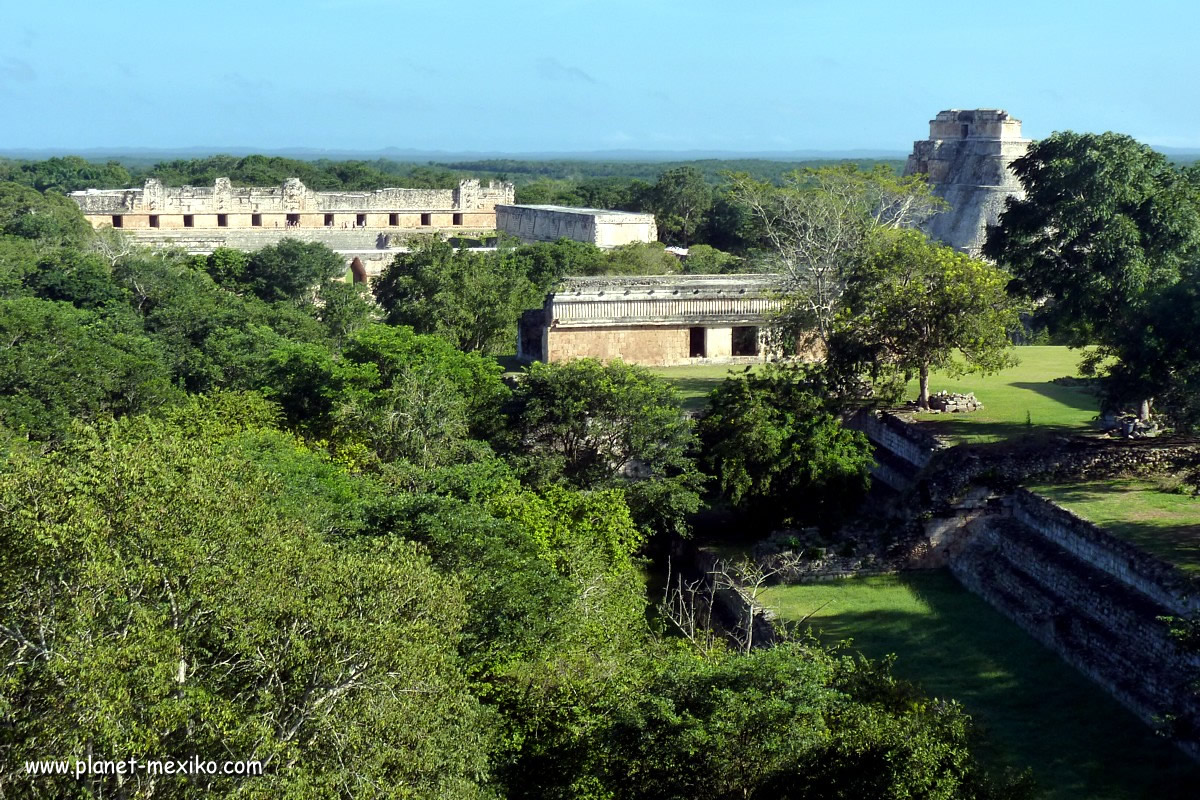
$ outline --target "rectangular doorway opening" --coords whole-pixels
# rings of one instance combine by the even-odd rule
[[[186,228],[194,228],[194,215],[183,215],[183,226]]]
[[[459,213],[454,213],[452,219],[452,224],[455,226],[459,226],[463,225],[463,214]]]
[[[734,327],[732,331],[731,354],[735,356],[759,356],[758,333],[758,328],[750,326]]]
[[[706,329],[702,327],[693,327],[689,329],[689,357],[694,358],[706,358]]]
[[[428,226],[432,225],[432,214],[428,213],[422,213],[420,219],[420,224],[423,226]]]
[[[119,215],[112,215],[112,228],[123,228],[123,217]]]
[[[217,223],[218,227],[228,227],[228,218],[226,214],[217,214]]]
[[[253,227],[262,227],[262,214],[252,214],[251,223]]]
[[[160,228],[160,219],[158,215],[149,215],[149,226],[152,228]]]
[[[362,213],[356,215],[356,225],[359,227],[366,227],[367,223],[367,215]]]
[[[397,213],[389,213],[389,218],[388,222],[389,226],[396,227],[400,225],[400,215]]]
[[[286,219],[287,225],[292,226],[299,226],[300,222],[300,214],[287,214]]]
[[[327,227],[334,227],[335,223],[335,218],[334,214],[330,213],[326,213],[324,216],[324,225]]]

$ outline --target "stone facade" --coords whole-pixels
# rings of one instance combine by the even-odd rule
[[[774,296],[779,284],[777,276],[757,275],[723,276],[675,276],[567,278],[548,295],[542,308],[526,312],[521,319],[517,354],[521,359],[557,362],[583,357],[605,360],[619,358],[627,362],[655,366],[708,362],[749,363],[764,360],[767,354],[761,342],[761,330],[780,301]]]
[[[496,210],[496,226],[498,230],[519,238],[524,242],[551,242],[563,238],[594,244],[604,249],[637,242],[657,241],[657,228],[653,214],[546,205],[497,205]]]
[[[925,226],[931,236],[963,252],[978,255],[986,236],[986,226],[996,224],[1009,196],[1023,197],[1022,189],[1010,166],[1013,160],[1025,154],[1031,141],[1021,137],[1021,122],[1000,109],[942,110],[930,124],[930,139],[915,142],[904,171],[905,175],[926,174],[935,194],[947,201],[949,209],[934,216]]]
[[[378,275],[402,248],[391,243],[414,233],[440,231],[449,233],[495,230],[495,205],[513,202],[514,184],[463,180],[456,189],[439,190],[392,188],[358,192],[317,192],[293,177],[278,187],[233,187],[228,178],[218,178],[212,187],[165,187],[156,179],[148,179],[142,188],[79,191],[70,194],[94,228],[117,227],[141,244],[151,247],[181,249],[193,254],[207,254],[222,246],[251,252],[289,238],[322,243],[343,256],[348,266],[357,258],[368,276]]]
[[[110,226],[135,231],[319,228],[341,229],[360,228],[382,229],[461,228],[494,230],[496,204],[513,202],[514,184],[463,180],[457,188],[448,190],[392,188],[358,192],[317,192],[306,187],[298,178],[291,178],[278,187],[233,187],[228,178],[217,178],[213,187],[166,187],[152,177],[140,188],[109,190],[91,189],[70,193],[94,227]]]

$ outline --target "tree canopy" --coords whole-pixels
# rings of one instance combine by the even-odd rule
[[[917,231],[898,231],[879,237],[873,250],[851,276],[830,345],[829,360],[833,367],[868,374],[893,385],[915,373],[919,378],[918,405],[928,408],[930,372],[934,370],[954,372],[998,370],[1012,363],[1010,336],[1020,327],[1019,306],[1005,291],[1010,279],[1005,271],[931,241]]]
[[[1094,365],[1113,355],[1122,367],[1108,385],[1112,401],[1141,399],[1143,414],[1149,414],[1149,398],[1171,386],[1169,363],[1150,354],[1161,353],[1154,328],[1165,310],[1160,300],[1187,274],[1185,266],[1195,260],[1200,242],[1200,182],[1193,173],[1176,171],[1161,154],[1125,135],[1060,132],[1036,143],[1011,166],[1023,185],[1025,198],[1010,200],[997,226],[990,230],[983,252],[1013,272],[1012,290],[1042,304],[1040,315],[1061,336],[1076,345],[1098,344],[1090,363]]]

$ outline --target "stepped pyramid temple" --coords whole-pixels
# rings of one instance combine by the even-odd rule
[[[986,226],[996,224],[1008,196],[1023,197],[1020,185],[1010,168],[1012,161],[1026,153],[1031,140],[1021,137],[1021,121],[998,109],[942,110],[930,123],[930,139],[915,142],[913,151],[907,160],[904,175],[926,174],[935,194],[948,201],[949,209],[933,217],[924,227],[930,236],[971,255],[978,255],[986,236]]]
[[[371,274],[379,271],[392,255],[386,252],[394,234],[427,231],[462,233],[496,229],[496,205],[513,203],[514,184],[463,179],[455,189],[388,188],[369,191],[317,192],[306,187],[297,177],[275,187],[233,187],[229,178],[218,178],[212,187],[167,187],[152,177],[140,188],[78,191],[70,194],[93,226],[122,229],[144,245],[180,247],[194,253],[207,253],[223,245],[253,251],[287,237],[322,242],[351,261],[356,256]]]

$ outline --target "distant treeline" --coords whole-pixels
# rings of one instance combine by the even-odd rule
[[[792,170],[848,162],[831,160],[781,161],[750,159],[661,162],[616,162],[577,160],[529,161],[509,159],[419,164],[381,159],[370,161],[301,160],[274,156],[254,155],[242,157],[219,155],[202,158],[166,161],[150,165],[134,161],[112,160],[99,164],[74,155],[38,161],[0,159],[0,180],[11,181],[38,189],[68,192],[88,188],[121,188],[139,185],[152,176],[169,186],[209,185],[218,177],[229,177],[235,186],[275,186],[290,177],[298,177],[309,187],[318,190],[367,190],[399,185],[414,188],[452,188],[463,178],[513,181],[519,188],[531,184],[553,182],[558,190],[587,182],[599,182],[615,187],[636,180],[652,182],[666,171],[682,166],[694,167],[710,184],[719,185],[723,171],[746,172],[756,179],[776,182]],[[868,159],[857,162],[866,170],[883,163],[900,170],[902,161]]]

